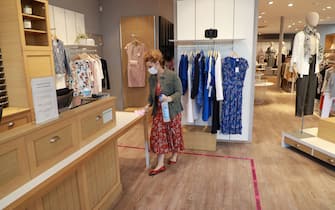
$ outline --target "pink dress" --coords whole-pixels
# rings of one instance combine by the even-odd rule
[[[146,79],[146,73],[145,64],[143,59],[145,51],[145,47],[144,43],[137,43],[131,42],[126,45],[125,49],[127,50],[128,63],[127,67],[128,83],[128,87],[145,87]]]

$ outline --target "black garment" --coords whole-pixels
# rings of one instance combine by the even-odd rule
[[[320,75],[321,75],[320,79],[318,76],[317,80],[316,95],[316,97],[315,98],[319,100],[320,100],[321,96],[322,92],[321,94],[322,85],[324,81],[326,71],[328,67],[329,66],[325,66],[324,68],[320,70]]]
[[[216,93],[215,88],[213,88],[212,93],[213,102],[212,119],[212,123],[211,132],[212,134],[216,134],[219,129],[220,131],[220,102],[216,100]]]
[[[101,58],[101,60],[102,67],[104,78],[102,80],[102,87],[106,89],[110,89],[109,75],[108,74],[107,62],[106,60]]]
[[[197,97],[199,87],[199,83],[200,69],[199,70],[200,66],[199,67],[200,63],[199,62],[200,54],[198,53],[195,58],[194,63],[195,66],[194,71],[194,75],[192,75],[192,80],[193,78],[192,82],[191,95],[191,99],[195,99],[196,95]]]
[[[298,77],[296,84],[296,110],[295,115],[298,116],[302,116],[302,114],[307,115],[312,115],[314,110],[314,102],[316,91],[317,82],[317,78],[315,72],[316,59],[316,55],[313,55],[311,59],[309,71],[309,75],[305,75],[301,78],[299,74]]]

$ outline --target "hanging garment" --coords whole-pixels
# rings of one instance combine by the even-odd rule
[[[69,81],[70,89],[74,89],[74,96],[78,96],[83,95],[84,88],[85,89],[91,91],[93,91],[92,90],[94,86],[94,79],[92,71],[90,68],[90,63],[86,60],[76,60],[70,62],[71,67],[72,71],[71,78]]]
[[[206,59],[204,71],[203,75],[204,79],[204,83],[203,100],[202,119],[204,121],[208,121],[208,120],[211,115],[211,102],[209,92],[209,88],[210,86],[208,82],[210,80],[211,74],[210,76],[211,63],[211,59],[212,58],[208,57]]]
[[[186,92],[188,88],[188,71],[187,73],[188,67],[188,56],[186,55],[181,55],[179,66],[179,75],[182,85],[182,90],[183,88],[182,94],[184,95]]]
[[[195,99],[198,93],[199,87],[199,73],[200,75],[199,70],[200,72],[199,67],[200,69],[199,62],[199,58],[202,56],[198,53],[195,58],[194,61],[194,68],[192,68],[192,83],[191,98],[194,99]]]
[[[216,93],[216,97],[217,101],[219,101],[223,100],[223,94],[222,77],[222,62],[220,53],[218,51],[218,55],[215,64],[215,81]]]
[[[297,116],[308,115],[312,115],[314,110],[314,100],[316,93],[317,84],[317,80],[315,72],[316,59],[316,55],[313,55],[312,58],[311,62],[309,65],[309,74],[302,77],[299,75],[297,80],[296,83],[296,104],[295,115]]]
[[[146,73],[145,65],[143,57],[146,49],[144,43],[135,42],[131,42],[127,44],[125,48],[127,52],[128,62],[127,68],[128,83],[128,87],[145,87]]]
[[[108,71],[107,62],[106,60],[101,58],[102,69],[103,71],[104,79],[102,81],[102,88],[109,89],[110,89],[110,85]]]
[[[71,73],[71,68],[70,68],[68,59],[63,42],[61,40],[57,39],[53,40],[52,41],[53,53],[55,72],[57,74],[65,74],[70,75]]]
[[[246,71],[249,67],[246,59],[240,58],[226,57],[223,62],[222,70],[223,74],[223,88],[224,98],[222,107],[221,118],[221,134],[242,134],[242,95],[243,87]]]
[[[196,97],[196,102],[198,106],[198,111],[199,109],[200,111],[203,106],[203,97],[205,84],[204,80],[205,64],[205,59],[204,52],[202,51],[200,52],[199,65],[199,80],[198,93]]]
[[[219,129],[220,131],[220,101],[217,101],[216,98],[216,91],[214,87],[212,91],[213,97],[213,105],[212,118],[212,122],[211,133],[216,134]]]
[[[183,115],[183,120],[187,122],[188,123],[193,123],[194,121],[193,112],[193,108],[192,101],[195,101],[190,98],[191,94],[192,78],[192,70],[193,56],[190,56],[188,61],[187,80],[188,84],[188,88],[185,94],[185,95],[182,96],[182,104],[184,108]]]

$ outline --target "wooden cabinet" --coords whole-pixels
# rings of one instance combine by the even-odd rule
[[[73,120],[67,120],[57,124],[52,123],[48,126],[41,129],[37,132],[25,136],[25,140],[27,145],[31,170],[32,175],[35,176],[58,161],[64,159],[68,155],[76,150],[78,146],[75,123]]]
[[[0,137],[0,162],[1,166],[0,173],[0,195],[1,199],[30,180],[29,184],[18,190],[17,193],[27,190],[17,201],[5,206],[5,209],[26,210],[50,210],[69,209],[73,210],[108,209],[118,200],[122,192],[118,157],[117,138],[130,126],[134,125],[130,119],[128,125],[124,119],[119,120],[124,125],[113,131],[116,125],[115,104],[116,98],[110,97],[93,102],[66,112],[62,113],[58,119],[48,123],[40,125],[31,124],[18,129],[9,131]],[[85,142],[80,138],[86,138],[90,140],[96,140],[90,144],[80,146],[80,142]],[[0,210],[3,205],[0,201]],[[90,126],[86,129],[85,124]],[[35,186],[30,188],[31,184]]]
[[[112,117],[115,116],[115,110],[116,108],[114,103],[109,103],[111,104],[105,104],[98,107],[90,112],[84,113],[83,114],[79,116],[80,126],[81,144],[84,144],[95,138],[102,133],[115,126],[115,119]]]
[[[246,20],[246,17],[253,16],[254,1],[246,0],[222,0],[218,1],[212,0],[185,0],[181,1],[177,1],[177,40],[205,40],[205,30],[211,28],[218,29],[218,35],[217,39],[245,39],[249,33],[247,31],[246,23],[251,20]]]
[[[30,84],[32,79],[37,77],[54,75],[54,69],[51,42],[49,31],[48,1],[44,0],[11,0],[9,1],[0,1],[0,45],[2,49],[3,71],[6,76],[8,103],[9,107],[16,108],[27,108],[33,111],[33,105]],[[33,113],[31,112],[29,120],[33,120]],[[31,8],[28,11],[23,8]]]
[[[116,140],[111,142],[105,146],[98,152],[88,159],[82,167],[81,170],[83,185],[83,189],[87,198],[83,199],[86,201],[86,206],[90,209],[107,209],[101,207],[106,206],[111,206],[115,200],[115,195],[120,194],[121,190],[121,185],[118,160],[117,142]]]
[[[41,197],[42,204],[43,208],[43,210],[59,210],[61,209],[82,210],[80,198],[80,187],[78,181],[77,174],[78,176],[77,172],[75,172],[65,177],[59,184],[55,186],[47,193]]]
[[[23,138],[15,138],[8,141],[4,143],[0,143],[0,163],[1,167],[0,172],[0,197],[4,196],[6,192],[13,190],[20,185],[26,182],[30,177],[29,171],[28,156],[27,156]]]
[[[3,111],[3,117],[0,123],[0,132],[2,132],[13,129],[22,125],[26,124],[31,121],[31,118],[29,109],[23,109],[8,107],[10,108],[5,108]]]

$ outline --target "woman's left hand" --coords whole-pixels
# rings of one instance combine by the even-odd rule
[[[171,102],[172,101],[172,97],[164,95],[163,93],[161,97],[162,102]]]

